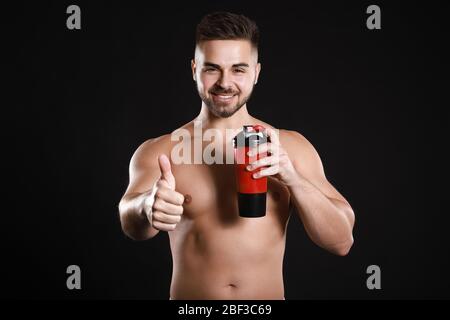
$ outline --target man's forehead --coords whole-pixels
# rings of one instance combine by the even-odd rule
[[[251,63],[255,56],[255,51],[249,41],[243,40],[210,40],[201,42],[196,48],[195,55],[197,62],[202,63],[206,61],[221,65],[231,65],[241,63]]]

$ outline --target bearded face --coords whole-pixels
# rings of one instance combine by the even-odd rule
[[[247,102],[250,97],[260,70],[260,66],[257,62],[257,56],[256,49],[252,48],[251,43],[245,40],[210,40],[203,42],[197,46],[196,50],[195,59],[192,63],[193,75],[196,82],[199,95],[202,100],[211,112],[218,117],[230,117],[240,109]]]

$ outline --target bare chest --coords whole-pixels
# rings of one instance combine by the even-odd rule
[[[185,196],[184,211],[185,218],[195,219],[206,215],[211,219],[217,219],[223,222],[231,222],[239,218],[238,212],[236,180],[235,169],[234,165],[220,164],[207,165],[205,164],[192,164],[188,165],[177,165],[172,168],[176,179],[176,190]],[[270,215],[274,214],[279,215],[281,219],[286,219],[288,215],[289,205],[289,193],[288,189],[274,178],[268,178],[268,185],[266,215]]]

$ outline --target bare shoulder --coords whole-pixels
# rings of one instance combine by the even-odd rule
[[[130,164],[130,169],[146,168],[158,165],[158,156],[163,153],[167,155],[168,151],[170,154],[171,142],[170,134],[166,134],[161,136],[149,139],[145,141],[137,148],[132,157]]]
[[[281,146],[285,149],[294,165],[297,169],[301,167],[300,171],[304,171],[305,169],[311,172],[315,172],[319,174],[323,173],[322,163],[318,153],[310,141],[300,133],[294,130],[280,129],[274,127],[268,123],[265,122],[258,119],[254,119],[259,123],[270,129],[278,130],[279,139]]]
[[[321,160],[319,155],[312,143],[300,133],[294,130],[290,130],[280,129],[279,133],[280,139],[280,143],[285,150],[288,154],[295,167],[301,171],[307,170],[315,172],[319,174],[323,174],[323,169]]]
[[[283,139],[285,143],[292,144],[310,144],[309,142],[303,135],[296,131],[292,130],[283,129],[279,129],[280,142],[284,142],[282,141]]]
[[[296,131],[292,130],[280,129],[279,132],[279,137],[281,145],[290,153],[296,154],[299,153],[307,153],[316,152],[313,146],[303,135]]]
[[[176,129],[169,133],[159,136],[160,137],[151,138],[145,141],[137,148],[132,157],[130,164],[130,169],[146,168],[153,167],[158,167],[158,155],[165,154],[170,157],[170,155],[172,148],[177,141],[172,140],[172,134],[180,129],[193,130],[192,122],[190,122]]]

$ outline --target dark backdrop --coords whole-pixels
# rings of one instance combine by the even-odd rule
[[[216,10],[227,10],[248,15],[258,23],[262,37],[260,49],[261,77],[248,107],[251,114],[278,127],[299,131],[311,141],[321,155],[328,178],[351,203],[356,214],[355,243],[348,257],[336,257],[320,249],[309,240],[295,214],[289,223],[284,270],[287,299],[344,298],[449,298],[449,259],[446,199],[447,159],[439,152],[446,149],[444,134],[448,125],[448,113],[427,89],[438,89],[437,76],[446,63],[436,43],[445,42],[446,35],[434,15],[443,9],[437,5],[418,6],[408,1],[394,6],[378,2],[382,11],[382,29],[373,31],[366,29],[366,8],[371,2],[347,3],[303,2],[192,1],[185,4],[123,1],[113,5],[107,2],[73,2],[82,8],[82,29],[74,32],[66,28],[66,9],[72,2],[55,1],[19,5],[3,12],[7,27],[8,50],[14,58],[4,61],[13,71],[3,106],[3,161],[4,181],[1,246],[2,298],[111,298],[168,299],[172,262],[166,233],[161,233],[150,241],[134,242],[121,233],[117,205],[128,183],[128,163],[135,149],[146,139],[162,135],[191,120],[199,112],[200,104],[190,73],[190,60],[193,54],[195,25],[204,14]],[[77,264],[82,268],[82,291],[69,291],[66,287],[66,266]],[[366,267],[372,264],[381,266],[381,290],[368,290],[366,286]]]

